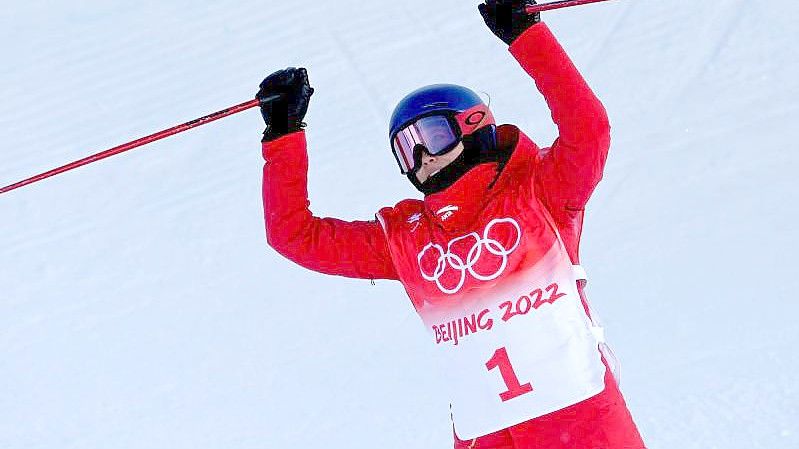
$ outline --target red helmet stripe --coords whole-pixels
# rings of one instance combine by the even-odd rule
[[[461,129],[463,135],[467,135],[472,133],[478,129],[488,125],[495,125],[495,120],[488,106],[484,104],[479,104],[456,115],[456,118]]]

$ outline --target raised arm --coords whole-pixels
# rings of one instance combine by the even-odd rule
[[[331,218],[317,218],[310,212],[307,191],[307,174],[308,164],[305,135],[302,121],[312,90],[308,84],[304,69],[286,69],[295,71],[293,75],[276,76],[277,80],[270,84],[265,79],[258,98],[269,98],[276,94],[282,94],[281,101],[262,102],[262,110],[267,126],[262,147],[265,162],[263,184],[263,199],[267,241],[279,253],[298,264],[309,269],[328,274],[367,279],[397,279],[382,229],[376,221],[357,221],[349,222]],[[292,108],[292,101],[305,102],[299,109]],[[289,104],[280,104],[283,100]],[[283,89],[275,87],[283,85]],[[269,77],[282,73],[278,72]]]
[[[510,51],[524,69],[533,79],[546,100],[559,131],[559,136],[548,150],[542,152],[536,171],[536,190],[539,197],[554,213],[561,209],[580,210],[584,208],[595,187],[601,179],[610,143],[610,127],[605,109],[589,87],[559,43],[544,23],[538,23],[529,28],[510,45]]]

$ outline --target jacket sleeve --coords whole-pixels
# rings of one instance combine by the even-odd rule
[[[270,142],[263,142],[263,154],[265,161],[263,183],[263,198],[267,240],[270,246],[287,258],[304,267],[318,272],[355,278],[374,279],[398,279],[391,259],[383,232],[377,221],[358,221],[348,222],[337,219],[314,217],[310,211],[307,190],[307,174],[308,164],[305,133],[301,131],[292,133]]]
[[[541,152],[536,169],[535,180],[536,194],[553,213],[565,210],[575,211],[583,209],[594,189],[601,179],[610,143],[610,127],[605,109],[586,83],[545,23],[539,23],[530,28],[511,45],[510,51],[527,73],[531,75],[550,108],[553,120],[558,127],[559,135],[550,148]]]

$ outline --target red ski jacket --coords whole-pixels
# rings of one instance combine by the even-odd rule
[[[610,141],[610,129],[604,109],[545,24],[540,23],[530,28],[511,45],[510,51],[543,94],[560,134],[551,147],[541,149],[513,125],[498,126],[498,145],[513,152],[508,163],[501,167],[494,163],[478,165],[445,190],[418,200],[406,200],[377,214],[378,220],[349,222],[331,218],[317,218],[310,212],[307,191],[307,152],[304,132],[297,132],[263,144],[264,168],[263,200],[268,243],[281,254],[300,265],[319,272],[355,278],[400,280],[426,324],[445,313],[469,313],[468,307],[452,311],[495,290],[510,291],[513,279],[519,280],[561,248],[566,260],[579,265],[578,251],[585,205],[601,177]],[[645,447],[609,368],[604,371],[604,389],[575,403],[479,437],[462,441],[457,437],[458,421],[456,412],[455,448],[608,448],[639,449]],[[433,325],[437,345],[448,339],[464,347],[478,340],[477,334],[470,335],[467,318],[449,328]],[[542,316],[554,303],[539,308],[539,303],[525,309]],[[507,314],[494,316],[494,328],[509,323]],[[585,314],[589,312],[580,280],[577,289]]]

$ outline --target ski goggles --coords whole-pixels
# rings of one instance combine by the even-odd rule
[[[494,124],[494,118],[486,106],[481,104],[460,113],[440,112],[421,117],[400,129],[392,138],[392,151],[403,175],[415,172],[420,164],[422,150],[433,156],[443,155],[454,149],[465,134],[470,134],[482,126]]]

